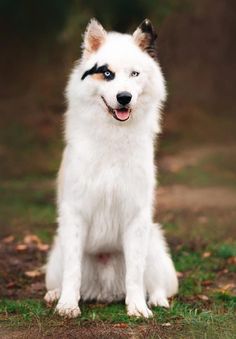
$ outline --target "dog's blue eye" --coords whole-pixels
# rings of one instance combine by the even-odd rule
[[[115,77],[115,73],[114,73],[108,69],[107,70],[107,65],[103,66],[102,65],[99,69],[98,67],[97,73],[102,73],[104,77],[105,80],[109,81],[114,79]]]
[[[111,77],[111,72],[109,71],[105,71],[104,73],[104,77],[108,79]]]
[[[130,77],[135,77],[139,76],[140,73],[136,71],[132,71],[130,75],[132,76]]]

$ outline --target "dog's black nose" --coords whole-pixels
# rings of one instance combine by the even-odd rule
[[[117,101],[122,105],[126,105],[130,102],[132,97],[131,93],[130,93],[126,91],[118,93],[116,97],[117,97]]]

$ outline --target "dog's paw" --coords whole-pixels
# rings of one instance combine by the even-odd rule
[[[146,301],[142,301],[137,302],[134,302],[128,303],[127,308],[127,314],[130,316],[140,317],[149,318],[153,316],[153,314],[151,310],[148,307],[145,302]]]
[[[150,307],[153,306],[159,306],[167,308],[169,308],[169,303],[167,298],[163,290],[158,290],[156,291],[150,295],[149,299],[148,304]]]
[[[44,297],[45,302],[50,306],[54,302],[59,299],[60,295],[60,292],[58,288],[51,290],[48,291]]]
[[[75,304],[63,303],[59,302],[56,307],[55,312],[61,316],[67,318],[74,318],[78,317],[81,313],[80,309],[78,305],[79,304]]]

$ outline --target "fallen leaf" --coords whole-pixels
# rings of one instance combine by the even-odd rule
[[[27,249],[27,245],[25,244],[17,244],[16,246],[16,250],[19,251],[25,251]]]
[[[15,239],[16,238],[12,235],[8,236],[4,238],[3,239],[2,241],[6,244],[12,243]]]
[[[38,236],[31,234],[27,235],[26,235],[23,240],[24,243],[28,245],[35,244],[40,244],[41,242],[40,238]]]
[[[40,243],[37,245],[38,250],[44,252],[48,251],[49,247],[49,245],[48,244]]]
[[[181,278],[185,275],[181,272],[176,272],[176,274],[178,278]]]
[[[166,323],[161,324],[161,326],[166,327],[170,327],[171,325],[172,324],[168,322]]]
[[[235,288],[236,286],[234,283],[229,283],[224,285],[220,284],[219,286],[222,292],[223,291],[227,291]]]
[[[115,324],[114,327],[117,328],[127,328],[128,326],[128,324],[124,323],[117,323],[119,324]]]
[[[204,301],[208,301],[209,299],[209,297],[205,295],[197,295],[198,298]]]
[[[40,270],[33,270],[31,271],[26,271],[25,274],[27,277],[34,278],[39,276],[43,274],[42,273]]]
[[[234,256],[229,258],[228,257],[227,262],[229,264],[235,264],[236,266],[236,256]]]

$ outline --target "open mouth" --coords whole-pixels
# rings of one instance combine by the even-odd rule
[[[130,116],[131,112],[131,109],[127,107],[125,107],[114,109],[108,105],[104,97],[103,96],[101,97],[106,106],[108,110],[116,120],[121,121],[123,122],[128,120]]]

